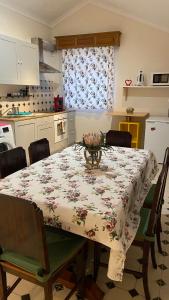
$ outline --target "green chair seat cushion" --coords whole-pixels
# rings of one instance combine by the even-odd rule
[[[146,235],[148,227],[151,211],[151,210],[146,208],[142,208],[140,214],[140,224],[138,229],[137,232],[135,239],[137,242],[137,240],[140,241],[145,240],[145,239],[150,241],[154,241],[155,237],[154,235],[150,237]]]
[[[153,199],[156,186],[156,184],[153,184],[150,189],[145,199],[144,204],[145,207],[150,208],[152,207]]]
[[[39,262],[29,257],[27,257],[8,251],[4,251],[0,256],[0,261],[6,261],[15,265],[35,275],[40,282],[46,282],[50,278],[52,274],[56,271],[72,258],[81,248],[85,242],[84,238],[74,234],[60,230],[53,230],[49,228],[45,228],[47,244],[49,261],[50,267],[50,273],[44,276],[43,272],[42,267]]]

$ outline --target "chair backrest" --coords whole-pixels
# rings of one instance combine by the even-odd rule
[[[167,147],[165,151],[165,153],[163,163],[163,167],[166,166],[167,171],[165,175],[166,177],[164,180],[165,184],[163,186],[163,191],[162,192],[164,197],[165,188],[167,177],[169,165],[169,147]]]
[[[32,258],[39,262],[43,269],[47,272],[49,271],[48,255],[47,250],[44,229],[43,216],[42,211],[38,208],[36,204],[27,200],[21,199],[8,195],[0,194],[0,245],[1,251],[11,251],[14,253]]]
[[[131,148],[131,144],[132,136],[129,132],[123,131],[109,130],[106,134],[106,144],[111,146],[115,146],[126,147]]]
[[[164,159],[163,162],[163,166],[166,165],[167,165],[168,168],[169,166],[169,147],[167,147],[165,151]]]
[[[44,138],[31,143],[28,149],[29,153],[30,163],[32,164],[49,156],[50,156],[50,152],[49,141],[45,138]]]
[[[13,173],[26,167],[27,167],[27,164],[25,151],[22,147],[18,147],[13,149],[5,151],[0,153],[0,178],[3,178]]]
[[[166,165],[163,166],[157,181],[153,198],[153,202],[150,216],[150,220],[148,228],[147,233],[148,236],[152,236],[154,232],[156,224],[157,217],[161,214],[161,208],[164,195],[166,182],[167,175],[168,169]]]

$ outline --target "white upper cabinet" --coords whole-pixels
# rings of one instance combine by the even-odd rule
[[[17,43],[14,41],[3,38],[0,37],[0,83],[3,84],[16,84],[18,81],[19,80],[18,75],[18,62],[17,47]]]
[[[20,84],[27,85],[39,85],[39,58],[37,46],[27,44],[22,43],[24,44],[19,44],[18,51],[19,49],[19,60],[20,80]]]
[[[0,84],[6,84],[29,85],[39,85],[39,59],[38,48],[37,46],[8,37],[2,36],[0,34]]]

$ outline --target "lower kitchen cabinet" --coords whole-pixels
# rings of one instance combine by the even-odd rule
[[[21,146],[25,149],[28,163],[29,163],[29,159],[28,148],[30,144],[31,143],[35,141],[43,138],[47,138],[49,141],[51,154],[55,152],[54,143],[54,123],[52,115],[51,117],[37,118],[26,120],[16,122],[8,122],[8,124],[10,123],[12,126],[14,134],[15,142],[15,143],[17,147]]]
[[[15,142],[16,146],[22,146],[26,151],[27,159],[29,162],[28,152],[28,148],[31,142],[36,140],[36,123],[34,119],[30,119],[32,120],[24,121],[15,122],[14,128],[15,138]]]
[[[55,152],[54,141],[54,123],[52,115],[51,117],[46,117],[37,119],[36,126],[37,140],[44,138],[47,138],[49,142],[50,146],[50,152],[53,153]]]
[[[74,111],[66,114],[60,114],[62,118],[62,122],[66,119],[66,137],[56,142],[56,137],[55,137],[57,129],[56,123],[58,122],[53,115],[35,118],[31,118],[26,120],[12,121],[8,121],[8,124],[11,124],[13,129],[16,147],[20,146],[24,148],[26,152],[28,164],[29,162],[28,148],[30,143],[43,138],[47,138],[49,141],[51,155],[55,152],[60,151],[64,148],[75,143],[75,116]]]

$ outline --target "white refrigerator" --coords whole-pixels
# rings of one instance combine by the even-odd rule
[[[169,146],[169,117],[155,116],[151,117],[146,120],[145,138],[144,145],[144,149],[147,149],[152,151],[155,155],[158,163],[162,163],[164,158],[165,149]]]

